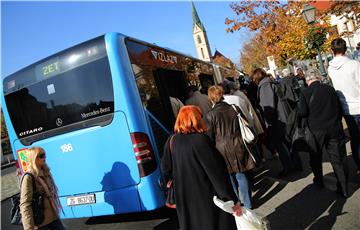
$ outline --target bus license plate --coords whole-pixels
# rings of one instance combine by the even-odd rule
[[[91,204],[96,203],[96,198],[95,194],[90,194],[88,195],[84,195],[72,197],[68,197],[67,200],[67,205],[69,206],[82,205],[87,204]]]

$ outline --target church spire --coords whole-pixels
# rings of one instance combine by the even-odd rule
[[[212,57],[211,56],[211,52],[210,47],[205,29],[204,25],[202,24],[198,15],[193,1],[191,1],[192,7],[193,30],[193,36],[195,44],[195,47],[197,51],[197,55],[199,59],[207,61],[211,61]]]
[[[201,22],[196,10],[195,6],[193,1],[191,1],[192,7],[192,11],[193,27],[193,31],[196,25],[201,29],[204,31],[205,31],[205,29],[202,23]]]

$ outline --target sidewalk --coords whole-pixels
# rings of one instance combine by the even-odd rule
[[[1,176],[1,201],[2,201],[18,193],[19,193],[18,180],[17,176],[15,175],[17,174],[16,170],[8,169],[5,170],[10,170],[10,172],[6,172],[5,174],[2,167]],[[10,167],[8,164],[7,167]]]
[[[347,158],[349,165],[349,192],[350,196],[347,200],[341,197],[336,193],[336,179],[327,156],[323,156],[323,164],[325,188],[321,189],[312,184],[313,175],[309,166],[307,153],[301,155],[305,171],[279,179],[277,175],[281,170],[279,159],[268,160],[263,167],[257,173],[255,180],[255,190],[252,194],[254,210],[262,216],[266,216],[270,223],[272,229],[289,229],[294,230],[299,229],[360,229],[360,220],[359,216],[360,210],[360,176],[356,174],[355,166],[352,157],[349,153]]]

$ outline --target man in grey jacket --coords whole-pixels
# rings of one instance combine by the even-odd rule
[[[202,94],[199,92],[197,87],[192,85],[193,86],[189,86],[188,91],[188,98],[185,103],[187,105],[192,105],[199,106],[201,110],[204,117],[210,111],[212,107],[211,103],[206,95]]]
[[[274,145],[279,155],[283,170],[279,175],[281,176],[285,176],[289,173],[295,170],[301,170],[301,161],[296,154],[294,158],[290,153],[288,144],[285,139],[286,129],[286,122],[289,114],[290,108],[286,108],[282,102],[279,98],[277,93],[275,84],[270,80],[265,71],[259,68],[254,71],[253,76],[254,81],[258,84],[258,102],[262,111],[261,111],[265,121],[266,127],[268,129],[269,137]]]

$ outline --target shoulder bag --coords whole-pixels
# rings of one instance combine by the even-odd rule
[[[21,177],[20,187],[21,189],[21,186],[23,179],[26,175],[30,175],[32,178],[33,191],[32,210],[33,208],[34,221],[35,225],[39,225],[43,222],[45,217],[44,212],[44,194],[40,194],[42,193],[36,191],[36,187],[35,178],[31,173],[26,173]],[[10,216],[11,220],[11,224],[16,225],[22,225],[21,215],[20,208],[20,194],[17,194],[11,198],[12,206]]]
[[[171,179],[167,182],[166,187],[166,201],[165,205],[170,208],[176,208],[175,195],[173,179]],[[172,149],[173,151],[172,144],[173,146],[173,141],[175,134],[170,138],[169,144],[170,152],[171,156],[172,154]],[[172,160],[172,157],[171,158]]]
[[[248,121],[242,117],[240,112],[237,109],[235,105],[231,105],[237,114],[237,116],[241,132],[242,137],[245,142],[249,144],[254,144],[252,143],[256,142],[257,136],[255,129],[249,125]]]

